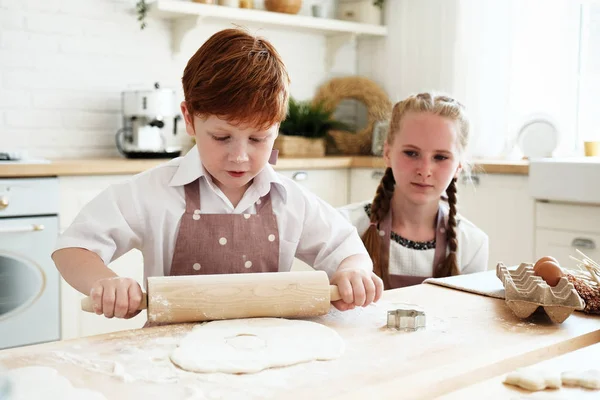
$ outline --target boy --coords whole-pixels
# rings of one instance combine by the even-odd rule
[[[328,273],[332,284],[338,285],[342,300],[333,303],[340,311],[367,305],[380,298],[383,287],[381,280],[372,271],[372,263],[354,227],[330,206],[292,181],[277,174],[268,164],[280,123],[286,116],[289,93],[289,78],[285,67],[277,52],[269,42],[238,29],[227,29],[214,34],[189,60],[182,79],[185,99],[181,105],[187,133],[195,138],[197,146],[186,155],[138,175],[123,183],[110,187],[89,203],[59,239],[53,260],[66,281],[79,291],[92,297],[96,313],[109,317],[130,318],[136,315],[143,291],[135,280],[119,277],[107,267],[108,263],[135,247],[143,252],[145,276],[290,271],[294,256]]]

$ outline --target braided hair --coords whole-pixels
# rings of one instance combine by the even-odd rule
[[[395,104],[392,113],[387,141],[388,145],[392,143],[395,134],[399,133],[401,120],[409,112],[429,112],[456,121],[459,129],[459,147],[462,153],[467,146],[469,134],[469,123],[464,106],[450,96],[428,93],[419,93]],[[382,238],[379,233],[379,224],[385,217],[390,210],[392,198],[395,186],[395,181],[391,167],[387,168],[379,184],[372,202],[370,218],[370,225],[363,235],[362,239],[374,265],[374,272],[383,280],[385,289],[390,288],[389,264],[389,251],[387,257],[381,252]],[[453,178],[446,190],[449,207],[449,215],[446,232],[449,252],[440,269],[436,269],[435,277],[442,277],[461,274],[457,257],[458,243],[456,231],[457,225],[457,191],[456,178]],[[469,168],[465,163],[464,168]]]
[[[379,184],[371,206],[370,225],[363,235],[362,239],[369,254],[373,262],[375,274],[379,276],[382,280],[386,289],[390,287],[389,266],[389,261],[388,257],[383,257],[381,250],[382,238],[379,233],[379,229],[378,225],[389,212],[395,184],[393,173],[391,168],[387,168]]]

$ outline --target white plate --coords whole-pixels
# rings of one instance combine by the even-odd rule
[[[530,119],[521,127],[517,136],[518,144],[525,157],[532,158],[552,157],[552,153],[557,148],[559,137],[559,133],[557,127],[549,118],[543,117],[536,117]]]

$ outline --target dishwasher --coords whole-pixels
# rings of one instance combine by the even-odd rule
[[[60,336],[60,277],[51,257],[58,233],[59,187],[57,177],[37,178],[0,179],[0,349],[15,347],[58,340]]]

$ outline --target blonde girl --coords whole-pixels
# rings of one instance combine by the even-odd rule
[[[457,213],[457,189],[456,182],[460,172],[466,164],[463,159],[469,138],[469,123],[464,106],[449,96],[432,93],[421,93],[407,98],[394,105],[388,136],[384,148],[384,158],[387,168],[372,200],[343,207],[341,211],[356,227],[373,261],[375,273],[382,278],[386,289],[418,284],[428,277],[443,277],[487,270],[488,258],[488,236],[482,231]]]

